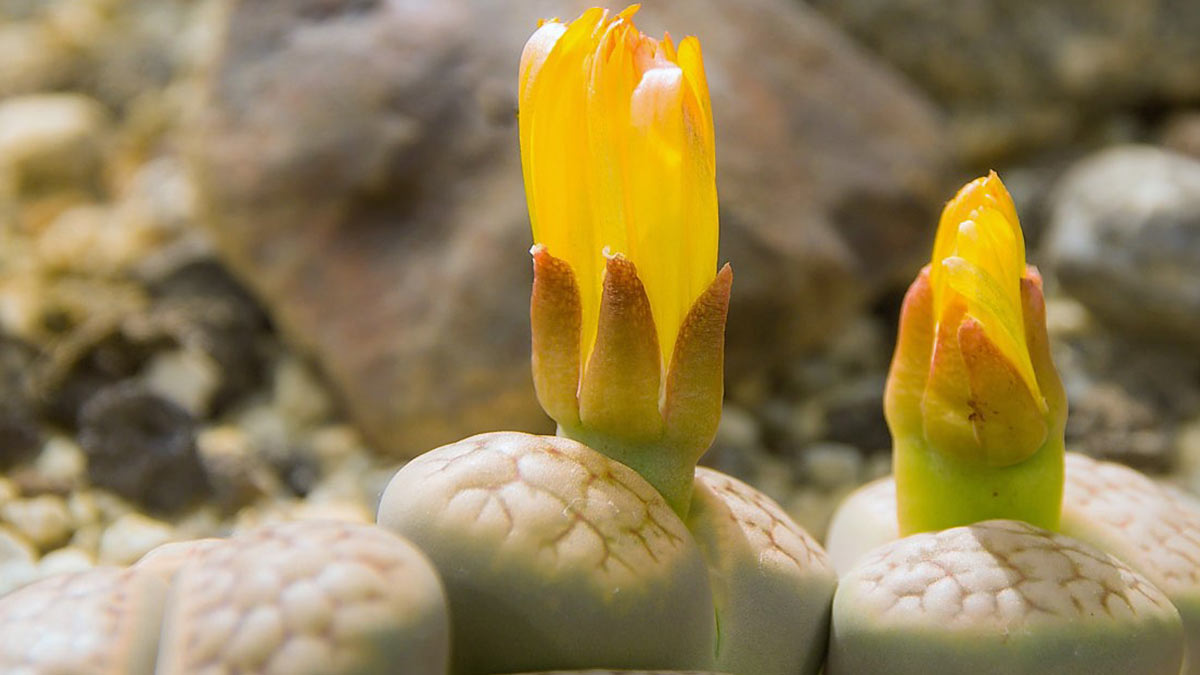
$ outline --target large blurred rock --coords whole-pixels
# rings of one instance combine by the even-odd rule
[[[815,5],[916,82],[949,110],[955,146],[971,161],[986,164],[1020,151],[1074,140],[1118,110],[1144,111],[1158,106],[1194,102],[1200,97],[1200,3],[1175,0],[1062,1],[1014,0],[987,2],[944,2],[937,0],[810,0]]]
[[[243,0],[232,7],[205,106],[187,135],[207,217],[227,261],[267,302],[281,326],[315,354],[377,446],[411,454],[486,428],[548,429],[533,397],[528,370],[528,227],[517,148],[515,78],[520,49],[541,16],[574,17],[588,2],[440,2],[357,0]],[[647,31],[699,35],[703,40],[719,139],[719,189],[722,199],[722,254],[736,269],[735,295],[729,328],[729,373],[735,379],[776,366],[828,336],[856,305],[911,274],[926,249],[936,202],[945,196],[942,149],[933,112],[890,74],[877,68],[817,17],[787,0],[677,2],[647,6],[638,21]]]
[[[1127,146],[1108,150],[1086,159],[1070,171],[1055,190],[1046,245],[1052,269],[1066,291],[1079,299],[1100,318],[1143,337],[1175,339],[1188,346],[1200,343],[1200,160],[1150,147]]]

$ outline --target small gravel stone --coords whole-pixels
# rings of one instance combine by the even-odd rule
[[[125,383],[104,389],[87,402],[81,415],[80,443],[88,456],[88,472],[93,484],[108,489],[153,511],[175,512],[208,495],[210,489],[195,450],[193,419],[184,409],[134,383]]]
[[[45,184],[63,185],[87,184],[94,179],[99,157],[99,144],[107,121],[103,106],[88,97],[76,94],[61,93],[30,95],[10,98],[0,103],[0,173],[7,174],[20,193],[42,188]]]
[[[1093,329],[1088,310],[1079,302],[1071,298],[1053,296],[1045,299],[1047,332],[1056,339],[1061,339],[1076,335],[1085,334]]]
[[[373,524],[375,519],[375,511],[359,501],[341,500],[314,501],[304,501],[297,504],[291,515],[294,520],[324,520],[366,524]]]
[[[199,457],[211,484],[215,497],[215,502],[227,510],[235,509],[258,497],[279,494],[282,489],[277,479],[254,452],[250,437],[241,429],[232,425],[223,425],[202,430],[197,437],[196,444]]]
[[[87,460],[81,448],[72,440],[63,436],[53,436],[45,444],[36,461],[35,469],[48,484],[68,490],[82,485],[86,477]]]
[[[756,468],[756,458],[764,452],[762,434],[762,430],[757,420],[743,408],[727,404],[722,410],[722,414],[712,446],[704,455],[702,459],[703,464],[730,475],[749,480],[754,475]]]
[[[54,88],[62,86],[64,78],[70,71],[70,48],[42,23],[31,21],[6,21],[0,27],[0,84],[0,97]]]
[[[238,415],[234,421],[235,425],[248,435],[255,450],[268,456],[282,454],[289,443],[289,429],[286,420],[280,415],[278,411],[269,405],[259,404],[247,408]]]
[[[175,538],[175,533],[169,524],[140,514],[132,513],[121,517],[107,528],[101,538],[99,548],[99,559],[105,564],[127,565],[131,564],[156,547],[171,541]]]
[[[262,389],[268,361],[262,338],[270,330],[264,312],[223,266],[210,259],[201,259],[188,262],[150,282],[150,291],[154,299],[147,319],[158,330],[185,347],[202,350],[217,364],[218,385],[210,401],[213,412],[218,413],[245,394]]]
[[[843,496],[840,492],[831,494],[823,490],[806,487],[802,487],[783,503],[786,512],[803,528],[818,540],[824,540],[826,531],[831,518]]]
[[[221,383],[219,365],[203,350],[186,348],[155,354],[147,365],[146,371],[142,379],[150,391],[174,403],[198,418],[208,414],[213,397]]]
[[[96,565],[95,556],[88,551],[75,547],[69,546],[51,552],[41,558],[37,567],[38,576],[42,578],[58,574],[78,572],[90,569]]]
[[[36,252],[44,269],[48,271],[103,276],[117,275],[146,253],[149,243],[144,233],[115,220],[115,215],[109,208],[97,204],[87,203],[64,210],[40,233],[36,245]]]
[[[12,481],[0,474],[0,507],[17,497],[19,493]]]
[[[124,515],[136,512],[134,505],[117,495],[105,490],[93,490],[87,493],[98,512],[100,522],[105,524],[110,523]]]
[[[36,578],[37,573],[34,561],[36,554],[32,547],[16,534],[0,525],[0,596]]]
[[[41,436],[35,414],[35,407],[30,395],[29,378],[37,350],[19,340],[6,336],[0,329],[0,472],[34,456],[40,444]]]
[[[99,522],[101,515],[100,508],[92,491],[80,490],[69,495],[67,499],[67,506],[76,527],[82,527]]]
[[[1177,439],[1179,466],[1184,487],[1194,495],[1200,495],[1200,419],[1196,419],[1183,426],[1180,430]]]
[[[98,524],[92,524],[77,529],[69,542],[69,546],[75,548],[89,552],[94,555],[98,553],[100,546],[100,542],[104,533],[104,527]]]
[[[1200,113],[1193,110],[1176,114],[1165,124],[1161,134],[1161,144],[1167,148],[1200,159]]]
[[[49,551],[68,540],[73,533],[71,516],[63,499],[54,495],[42,495],[25,499],[13,499],[0,507],[0,519],[7,523],[41,551]]]
[[[349,458],[366,456],[370,453],[364,446],[360,434],[352,427],[345,424],[336,424],[322,427],[315,430],[310,437],[309,446],[313,455],[320,463],[322,473],[331,473],[337,470],[339,466]]]
[[[736,406],[728,405],[723,408],[715,442],[723,443],[732,447],[741,449],[757,447],[762,443],[761,430],[752,415],[743,409]]]
[[[799,456],[799,469],[802,477],[821,487],[828,489],[851,488],[859,484],[863,466],[862,454],[854,446],[838,443],[818,443],[805,448]]]
[[[290,426],[297,428],[309,427],[325,420],[332,410],[332,404],[326,391],[319,383],[316,376],[308,366],[298,358],[287,356],[278,361],[274,374],[274,393],[275,403],[281,414],[288,421]]]
[[[856,378],[842,385],[830,389],[827,396],[822,397],[824,409],[823,439],[851,445],[868,452],[891,448],[891,437],[883,415],[883,394],[885,386],[885,379],[881,372],[869,376]]]

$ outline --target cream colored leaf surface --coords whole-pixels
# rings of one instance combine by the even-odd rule
[[[434,520],[450,526],[465,526],[473,539],[495,545],[494,554],[503,560],[517,558],[548,576],[578,568],[588,569],[588,582],[604,590],[615,584],[646,581],[671,572],[672,563],[696,551],[687,530],[654,489],[630,469],[571,440],[514,433],[494,433],[474,437],[423,455],[405,467],[405,484],[423,484],[421,508]],[[397,490],[388,489],[381,507],[380,523],[386,525],[393,500],[409,500]]]
[[[821,546],[788,516],[772,499],[750,486],[724,474],[703,467],[696,470],[695,490],[688,524],[708,562],[719,629],[715,667],[730,672],[763,675],[792,675],[817,673],[822,663],[828,631],[829,609],[837,578]]]
[[[1118,464],[1096,461],[1082,455],[1067,454],[1062,531],[1111,553],[1142,573],[1165,592],[1178,609],[1183,620],[1188,648],[1188,665],[1185,672],[1191,675],[1200,674],[1200,508],[1192,498],[1175,493],[1138,472]]]
[[[431,557],[446,585],[454,622],[454,673],[494,673],[570,667],[709,668],[713,646],[713,608],[704,561],[689,532],[660,495],[634,471],[571,439],[501,432],[479,435],[429,452],[406,465],[386,488],[380,507],[378,523],[412,540]]]
[[[1083,542],[1017,521],[988,521],[971,526],[911,536],[877,548],[841,580],[834,604],[829,673],[920,673],[936,662],[941,673],[1043,672],[1092,674],[1178,673],[1183,659],[1182,627],[1177,611],[1163,592],[1123,563]]]
[[[55,576],[31,584],[0,598],[0,671],[8,675],[32,675],[84,673],[98,675],[148,675],[153,674],[165,586],[158,576],[139,570],[102,567],[82,572]]]
[[[166,543],[158,546],[148,552],[135,563],[134,567],[157,574],[166,583],[170,585],[179,569],[205,552],[215,547],[228,545],[227,540],[212,538],[200,539]]]
[[[434,571],[422,554],[402,539],[375,527],[332,521],[304,521],[264,527],[233,538],[227,544],[199,547],[175,575],[165,621],[157,675],[208,673],[323,675],[403,673],[443,675],[448,657],[448,620],[442,589]]]

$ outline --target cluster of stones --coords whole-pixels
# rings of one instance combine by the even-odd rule
[[[482,675],[490,673],[577,672],[676,673],[762,675],[793,673],[924,673],[933,664],[949,673],[1041,672],[1163,674],[1196,673],[1200,568],[1200,505],[1126,468],[1071,455],[1068,462],[1063,534],[1002,520],[899,538],[895,527],[894,488],[887,480],[869,485],[850,499],[830,529],[831,557],[774,502],[748,485],[710,469],[697,469],[692,507],[682,520],[636,472],[572,440],[505,432],[481,435],[425,453],[398,472],[384,492],[376,525],[316,520],[266,526],[226,539],[203,539],[160,546],[128,568],[102,567],[43,579],[0,598],[0,669],[4,672],[364,674],[391,673]]]

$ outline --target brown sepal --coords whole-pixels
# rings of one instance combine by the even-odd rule
[[[731,267],[726,263],[706,290],[695,301],[682,322],[668,371],[663,412],[668,440],[676,447],[695,447],[696,459],[707,449],[715,435],[722,411],[725,331],[733,275]]]
[[[1064,387],[1052,359],[1046,325],[1046,310],[1041,276],[1035,266],[1027,266],[1025,276],[1021,281],[1021,297],[1026,341],[1038,386],[1045,400],[1048,410],[1048,418],[1052,426],[1052,433],[1062,435],[1067,415],[1067,399]]]
[[[535,245],[531,251],[534,263],[534,278],[530,313],[532,337],[532,371],[536,395],[542,407],[549,416],[561,424],[570,426],[579,424],[579,406],[577,396],[579,386],[581,327],[582,318],[580,292],[573,270],[566,262],[551,255],[543,245]]]
[[[656,329],[647,295],[634,265],[619,253],[607,259],[600,306],[596,340],[584,372],[579,398],[580,421],[585,428],[634,441],[652,441],[661,437],[663,425],[658,403],[661,378],[661,359]]]
[[[935,323],[930,268],[927,264],[920,272],[907,291],[902,304],[896,344],[885,388],[884,411],[892,434],[920,434],[922,427],[921,401],[929,375],[934,336]]]

